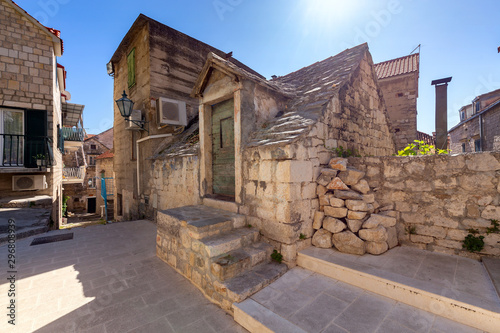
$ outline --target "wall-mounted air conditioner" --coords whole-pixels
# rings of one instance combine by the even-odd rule
[[[160,97],[156,103],[157,108],[158,124],[161,125],[172,125],[185,126],[187,125],[186,106],[185,102],[162,97]]]
[[[141,110],[132,110],[131,114],[129,118],[131,120],[138,122],[142,121],[142,114]],[[142,127],[136,123],[132,122],[133,121],[128,121],[128,124],[127,129],[132,130],[138,130],[142,129]]]
[[[45,175],[18,175],[12,177],[12,190],[15,191],[38,190],[44,189],[48,188]]]

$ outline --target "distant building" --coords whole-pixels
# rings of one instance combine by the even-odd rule
[[[417,107],[418,89],[419,67],[419,53],[375,64],[375,69],[378,79],[378,83],[382,91],[387,108],[391,129],[394,134],[394,140],[397,150],[401,150],[417,138]]]
[[[500,151],[500,89],[477,96],[470,104],[459,109],[460,123],[449,130],[449,134],[451,142],[450,147],[453,153],[466,152],[489,151]]]

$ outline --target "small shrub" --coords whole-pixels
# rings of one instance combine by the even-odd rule
[[[248,223],[247,228],[252,228],[252,226],[253,225],[249,224]]]
[[[356,149],[350,150],[352,149],[348,149],[344,150],[343,146],[339,146],[339,147],[332,149],[333,150],[336,152],[337,156],[337,157],[341,157],[345,158],[353,156],[360,157],[361,157]]]
[[[479,233],[479,231],[480,230],[471,228],[466,231],[470,234],[473,234],[474,235]]]
[[[273,254],[272,252],[271,257],[272,260],[277,262],[280,263],[282,262],[283,258],[282,254],[277,251],[278,250],[273,250]]]
[[[500,232],[499,225],[500,227],[500,223],[497,221],[499,220],[491,219],[491,223],[492,227],[488,227],[486,230],[487,235],[488,234],[494,233],[498,233]]]
[[[408,226],[405,228],[406,234],[411,234],[409,235],[416,234],[416,227],[414,226]]]
[[[447,150],[439,149],[432,145],[426,144],[424,141],[414,140],[414,143],[411,143],[406,146],[403,150],[398,151],[397,155],[400,156],[408,156],[421,155],[442,154],[448,154],[450,150]]]
[[[464,239],[462,247],[466,249],[470,252],[480,252],[484,247],[484,236],[475,236],[472,234],[468,234]]]
[[[307,238],[306,237],[304,234],[300,233],[299,239],[303,240]]]

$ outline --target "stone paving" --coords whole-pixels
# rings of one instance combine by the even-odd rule
[[[16,326],[9,325],[5,314],[1,315],[0,332],[153,332],[247,332],[235,322],[232,317],[206,299],[196,287],[155,256],[156,225],[149,221],[143,220],[54,231],[39,236],[45,236],[73,232],[75,237],[71,240],[34,246],[29,246],[34,237],[18,240],[16,246]],[[8,303],[7,295],[9,286],[6,282],[7,246],[0,246],[1,269],[0,274],[0,305],[3,314]]]
[[[433,333],[446,332],[482,332],[475,329],[398,302],[324,276],[296,266],[275,282],[251,297],[255,301],[279,316],[286,319],[306,332],[321,332],[326,333],[339,332],[378,332],[382,333],[393,332],[429,332]]]

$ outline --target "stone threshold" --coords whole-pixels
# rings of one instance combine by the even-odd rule
[[[497,331],[500,323],[500,301],[497,295],[489,295],[489,299],[475,295],[461,292],[446,285],[445,281],[441,283],[434,281],[425,281],[398,274],[384,269],[355,260],[349,260],[349,257],[334,250],[310,247],[298,253],[297,264],[301,267],[337,280],[392,299],[420,309],[484,331],[492,332]],[[381,256],[373,256],[373,262],[380,261]],[[430,255],[443,256],[439,254],[430,253]],[[434,270],[440,270],[437,265]]]

